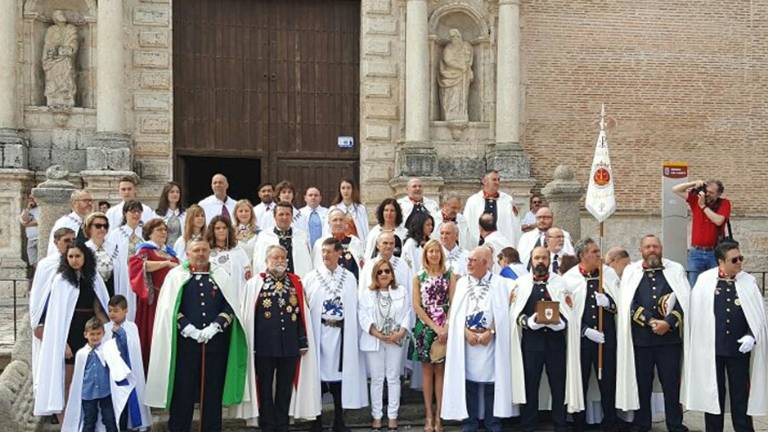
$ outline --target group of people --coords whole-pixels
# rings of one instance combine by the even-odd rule
[[[464,431],[501,431],[501,418],[519,416],[522,431],[537,431],[539,410],[550,410],[555,430],[582,429],[589,423],[601,423],[603,430],[650,430],[655,376],[662,385],[667,430],[684,431],[682,408],[706,412],[707,431],[722,431],[726,373],[734,427],[739,431],[752,430],[752,416],[768,414],[766,362],[768,329],[761,292],[752,276],[742,270],[743,257],[736,242],[722,241],[712,248],[716,265],[702,270],[692,289],[682,265],[662,257],[662,243],[655,235],[645,235],[639,243],[640,260],[632,263],[626,250],[617,246],[603,255],[596,241],[586,237],[573,243],[569,233],[555,225],[553,213],[538,195],[531,196],[531,212],[520,216],[512,197],[500,191],[500,173],[491,170],[482,178],[482,190],[468,198],[462,212],[460,196],[447,194],[440,204],[426,197],[420,179],[409,179],[405,198],[383,200],[375,211],[376,221],[372,228],[353,181],[341,180],[332,207],[322,207],[319,188],[306,188],[303,209],[294,208],[296,189],[289,181],[259,186],[260,204],[229,198],[226,176],[214,175],[211,196],[185,209],[179,183],[166,184],[155,211],[136,200],[136,179],[127,176],[118,183],[122,201],[105,212],[92,212],[93,201],[87,190],[72,193],[72,212],[58,220],[52,230],[46,257],[38,262],[30,298],[36,415],[57,415],[66,430],[92,430],[98,420],[109,430],[146,429],[151,425],[150,407],[169,409],[169,431],[189,431],[196,402],[204,431],[221,431],[223,409],[267,431],[287,431],[290,418],[311,420],[311,431],[323,431],[322,395],[329,392],[334,404],[333,431],[346,432],[343,411],[371,406],[372,430],[397,431],[402,376],[409,376],[412,387],[423,389],[426,432],[442,432],[444,420],[460,420]],[[697,181],[686,193],[707,195]]]

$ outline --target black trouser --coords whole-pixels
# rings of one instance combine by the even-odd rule
[[[617,420],[615,405],[616,379],[616,347],[615,343],[603,344],[603,360],[602,379],[598,381],[600,391],[603,414],[602,425],[603,429],[609,429],[615,427]],[[591,372],[594,371],[596,379],[598,376],[598,347],[599,345],[583,337],[581,343],[581,365],[582,383],[585,407],[588,402],[587,395]],[[574,414],[574,420],[576,431],[584,430],[586,419],[586,410]]]
[[[725,385],[725,377],[726,371],[728,376],[728,393],[731,403],[731,419],[733,427],[736,432],[750,432],[754,431],[752,418],[747,414],[750,380],[750,355],[739,357],[728,357],[716,356],[716,375],[717,379],[719,403],[721,414],[717,415],[705,413],[705,432],[722,432],[724,425],[724,402],[726,390]]]
[[[195,349],[192,345],[193,341],[185,340],[178,344],[179,349],[177,355],[173,394],[171,402],[168,425],[169,432],[190,432],[194,410],[194,404],[200,400],[199,395],[201,378],[202,360],[199,348]],[[222,430],[222,400],[227,364],[227,351],[219,351],[211,352],[207,351],[205,357],[205,370],[204,391],[201,421],[205,432],[216,432]]]
[[[324,381],[321,384],[321,394],[329,393],[332,395],[334,407],[334,427],[344,427],[342,398],[342,385],[341,381],[328,382]],[[311,430],[317,430],[321,429],[322,421],[322,414],[316,418]]]
[[[539,403],[538,393],[542,371],[545,365],[552,397],[552,420],[558,432],[567,430],[565,400],[566,362],[566,350],[559,351],[548,350],[544,351],[523,351],[523,358],[525,382],[526,404],[521,407],[521,427],[524,432],[532,432],[537,430]]]
[[[82,411],[83,425],[82,432],[93,432],[96,430],[96,426],[98,419],[99,411],[101,412],[102,420],[107,432],[117,432],[117,430],[111,396],[104,397],[106,398],[87,400],[82,400]]]
[[[660,345],[647,347],[634,345],[634,351],[637,385],[640,408],[635,413],[633,424],[636,428],[646,431],[651,431],[651,398],[655,367],[662,386],[665,406],[665,418],[668,431],[673,432],[688,431],[683,424],[683,415],[679,400],[681,376],[681,358],[682,348],[680,344]]]
[[[284,432],[289,430],[289,411],[292,394],[292,384],[299,357],[263,357],[255,356],[255,365],[258,382],[259,412],[259,421],[262,432]]]

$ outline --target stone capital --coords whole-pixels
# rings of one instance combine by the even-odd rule
[[[512,179],[526,180],[531,179],[531,174],[530,161],[519,143],[515,142],[500,143],[498,142],[488,147],[486,154],[486,164],[488,170],[495,169],[500,173],[502,180],[514,180]]]
[[[408,177],[440,177],[437,152],[433,146],[424,142],[405,142],[400,145],[396,152],[395,160],[396,164],[397,176]]]
[[[12,168],[25,169],[29,166],[28,163],[29,142],[22,130],[6,128],[0,128],[0,168]]]
[[[94,135],[92,140],[86,150],[86,166],[88,171],[98,171],[102,170],[113,171],[128,171],[132,170],[133,158],[133,142],[129,134],[110,132],[99,132]]]

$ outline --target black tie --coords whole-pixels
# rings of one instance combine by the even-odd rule
[[[553,258],[552,267],[552,272],[556,274],[559,274],[559,267],[558,256],[556,253]]]

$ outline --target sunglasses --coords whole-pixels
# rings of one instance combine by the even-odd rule
[[[391,270],[389,269],[382,269],[377,271],[377,276],[379,276],[383,274],[391,274]]]
[[[108,229],[109,227],[109,225],[104,223],[94,223],[92,226],[97,229]]]
[[[740,255],[736,257],[735,257],[730,260],[732,264],[736,264],[738,262],[743,262],[744,260],[744,256]]]

